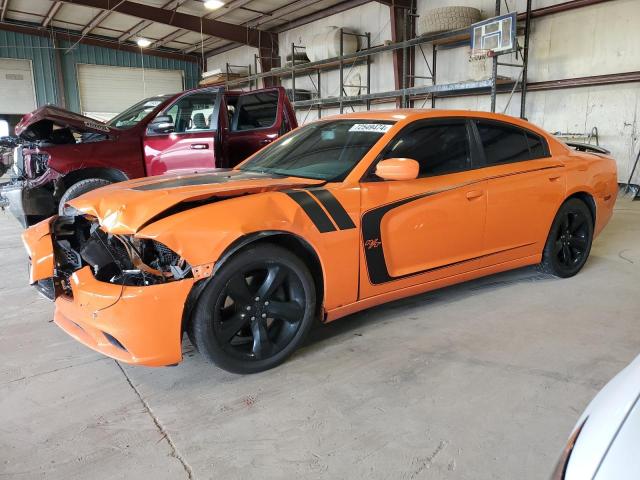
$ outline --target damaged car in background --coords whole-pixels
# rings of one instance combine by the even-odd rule
[[[65,214],[65,204],[84,193],[109,184],[134,178],[171,173],[190,173],[234,166],[256,151],[297,126],[295,114],[282,86],[247,92],[227,91],[220,87],[204,87],[175,94],[155,96],[141,101],[105,123],[55,106],[47,105],[24,116],[14,129],[22,146],[17,147],[13,181],[2,189],[0,193],[9,203],[9,209],[25,228],[56,213]]]

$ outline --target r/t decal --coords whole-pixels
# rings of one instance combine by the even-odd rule
[[[373,239],[370,239],[365,241],[365,247],[370,250],[376,248],[380,247],[383,243],[377,238]]]

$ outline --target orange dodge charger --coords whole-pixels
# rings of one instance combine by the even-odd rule
[[[183,331],[205,357],[230,372],[253,373],[279,365],[302,343],[315,318],[327,322],[382,303],[505,270],[534,264],[559,277],[571,277],[585,265],[593,239],[610,219],[617,194],[616,164],[606,150],[585,146],[572,148],[526,121],[502,115],[466,111],[396,110],[384,112],[361,112],[319,120],[298,129],[270,144],[234,169],[175,176],[161,176],[131,180],[92,191],[70,202],[72,216],[51,217],[23,233],[31,263],[31,283],[56,302],[55,323],[77,340],[106,355],[128,363],[156,366],[180,363]]]

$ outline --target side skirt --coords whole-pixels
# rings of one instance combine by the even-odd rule
[[[505,262],[436,280],[389,292],[357,301],[326,312],[324,322],[327,323],[359,311],[392,301],[397,300],[430,291],[497,273],[540,263],[542,255],[538,254]]]

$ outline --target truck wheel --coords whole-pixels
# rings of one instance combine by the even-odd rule
[[[111,181],[99,178],[91,178],[77,182],[67,189],[60,199],[58,211],[60,216],[67,215],[73,215],[75,210],[74,208],[66,205],[67,202],[82,195],[83,194],[98,188],[111,184]]]

